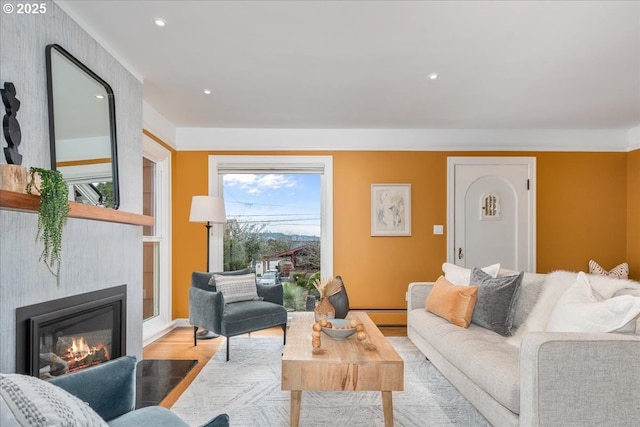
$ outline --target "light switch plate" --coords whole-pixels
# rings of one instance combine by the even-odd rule
[[[434,225],[433,228],[433,234],[436,235],[442,235],[443,233],[443,225]]]

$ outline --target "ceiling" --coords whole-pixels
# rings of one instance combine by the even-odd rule
[[[367,129],[629,129],[640,125],[640,1],[423,1],[59,1],[61,7],[144,82],[144,100],[176,127],[231,128]],[[158,16],[168,23],[162,29],[153,24]],[[429,79],[429,73],[438,73],[438,79]]]

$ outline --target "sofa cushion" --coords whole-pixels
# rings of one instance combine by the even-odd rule
[[[542,289],[542,285],[545,275],[546,274],[529,273],[525,272],[520,285],[516,291],[512,305],[512,309],[510,313],[513,328],[517,328],[522,325],[535,305]],[[519,274],[518,272],[514,272],[510,275],[515,275]]]
[[[489,330],[472,323],[468,328],[460,328],[433,314],[421,309],[415,309],[408,313],[408,324],[420,326],[413,329],[419,334],[444,357],[472,381],[505,407],[518,415],[520,404],[519,373],[519,349],[506,343],[505,338]]]
[[[510,317],[513,298],[522,280],[523,273],[512,276],[501,276],[494,278],[480,269],[473,267],[471,275],[471,283],[478,286],[478,297],[472,317],[472,322],[502,335],[507,336],[511,335],[512,321]]]
[[[135,384],[137,360],[136,356],[126,355],[95,366],[68,374],[53,377],[48,381],[65,390],[85,402],[104,419],[108,421],[134,409],[136,400],[135,396],[136,388]],[[100,384],[100,387],[87,387],[87,384]]]
[[[623,327],[640,315],[640,298],[629,295],[622,295],[608,299],[604,298],[594,291],[586,275],[580,271],[575,281],[562,295],[558,300],[548,320],[547,331],[560,332],[614,332]]]
[[[3,403],[3,407],[8,408],[10,415],[3,410],[3,425],[12,426],[75,426],[82,427],[107,426],[106,422],[87,404],[61,388],[43,380],[31,376],[16,374],[0,374],[0,393]]]
[[[225,305],[225,313],[222,320],[221,329],[222,336],[231,336],[279,325],[286,324],[287,320],[287,312],[284,306],[265,301],[244,301]]]
[[[477,286],[460,286],[454,285],[441,276],[434,284],[433,288],[426,299],[425,304],[426,310],[448,320],[452,324],[465,328],[469,326],[476,301],[477,293]]]
[[[578,273],[565,271],[555,271],[546,275],[543,282],[541,291],[534,307],[524,323],[519,327],[514,335],[506,341],[512,345],[519,347],[523,336],[526,332],[545,331],[549,317],[561,295],[575,282]],[[588,278],[594,289],[604,298],[610,298],[623,291],[640,291],[640,283],[634,281],[614,278],[605,276],[589,275]]]
[[[248,301],[261,299],[260,298],[257,293],[257,289],[255,276],[254,272],[249,274],[241,275],[222,275],[214,274],[212,277],[214,278],[217,291],[223,294],[225,303],[233,303],[241,301]]]
[[[442,268],[445,278],[450,282],[456,285],[462,285],[466,286],[470,285],[471,273],[471,269],[458,266],[454,264],[444,262]],[[500,270],[500,263],[480,268],[492,277],[497,277]]]

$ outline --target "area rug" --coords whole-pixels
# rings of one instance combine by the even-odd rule
[[[208,363],[171,409],[175,413],[192,426],[201,424],[220,413],[227,413],[230,417],[230,424],[235,427],[271,426],[275,427],[288,426],[290,422],[290,392],[280,390],[282,343],[282,338],[238,337],[231,340],[230,362],[225,362],[225,351],[219,351]],[[443,376],[406,337],[389,337],[389,341],[405,361],[405,391],[393,392],[394,420],[396,426],[491,426],[486,420]],[[300,419],[300,427],[316,427],[338,426],[361,427],[384,426],[381,392],[303,392]]]
[[[148,406],[154,406],[159,404],[168,394],[186,375],[197,363],[197,360],[157,360],[147,359],[139,362],[136,367],[136,409]]]

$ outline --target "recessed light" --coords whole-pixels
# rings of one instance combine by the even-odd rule
[[[105,97],[104,95],[98,94],[95,96],[97,99],[104,99]]]
[[[211,94],[211,90],[207,89],[205,89],[204,92],[204,94],[209,95]]]
[[[430,73],[429,75],[429,79],[434,80],[438,78],[438,74],[436,73]]]
[[[166,21],[164,19],[160,18],[155,18],[154,21],[155,25],[159,27],[162,27],[166,26]]]

